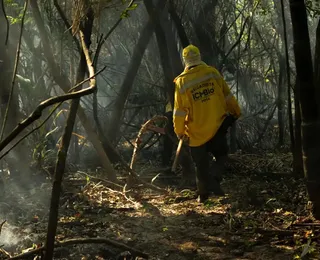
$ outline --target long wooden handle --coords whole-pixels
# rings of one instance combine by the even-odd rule
[[[171,170],[173,173],[176,170],[178,162],[178,158],[183,144],[183,139],[182,137],[179,141],[179,143],[177,148],[176,153],[173,164]]]

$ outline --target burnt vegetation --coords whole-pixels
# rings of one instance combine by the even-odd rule
[[[317,0],[95,0],[1,0],[0,11],[0,259],[282,259],[320,259],[320,140],[319,135],[320,89],[320,8]],[[166,109],[174,100],[174,78],[184,70],[180,51],[190,44],[198,45],[204,62],[217,68],[223,75],[241,107],[242,115],[228,132],[230,153],[227,163],[227,172],[222,183],[227,195],[219,198],[211,198],[204,204],[197,204],[195,190],[195,169],[188,149],[182,148],[173,173],[172,168],[178,143],[172,127],[172,116]]]

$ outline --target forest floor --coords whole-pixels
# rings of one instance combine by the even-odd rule
[[[171,178],[169,187],[164,181],[169,179],[159,177],[153,184],[165,187],[169,194],[161,194],[154,191],[143,189],[133,193],[111,190],[100,174],[98,180],[81,172],[67,174],[64,183],[64,191],[62,195],[57,240],[88,238],[106,238],[89,244],[57,246],[54,259],[145,259],[125,257],[123,253],[126,249],[110,244],[110,239],[124,244],[148,255],[150,259],[168,259],[172,260],[193,259],[217,259],[221,260],[232,259],[274,259],[320,259],[320,224],[311,217],[303,181],[293,178],[290,174],[290,155],[243,155],[231,156],[228,174],[221,185],[227,193],[225,197],[213,197],[205,204],[198,203],[192,190],[179,190],[172,185],[177,178]],[[13,255],[39,247],[45,240],[48,217],[48,199],[50,195],[50,184],[41,183],[26,195],[16,196],[14,201],[8,198],[0,203],[0,218],[7,220],[0,235],[0,246],[7,252]],[[153,167],[144,163],[143,168]],[[154,173],[151,178],[158,173]]]

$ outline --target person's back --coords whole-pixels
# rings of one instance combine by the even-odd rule
[[[189,146],[199,146],[211,139],[216,133],[227,113],[227,109],[223,89],[222,78],[218,71],[212,67],[205,64],[201,64],[184,72],[176,78],[175,82],[177,87],[176,91],[179,91],[181,95],[181,100],[184,108],[188,108],[188,111],[183,111],[188,113],[186,125],[186,133],[190,139]],[[175,115],[180,114],[176,108]]]

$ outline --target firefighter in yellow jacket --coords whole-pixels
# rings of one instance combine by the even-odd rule
[[[234,121],[238,119],[241,113],[239,105],[222,76],[215,68],[202,62],[199,49],[195,45],[190,45],[183,49],[183,60],[185,67],[184,71],[174,80],[175,84],[175,99],[173,117],[174,130],[176,135],[180,138],[187,139],[190,147],[193,160],[197,168],[196,178],[199,201],[203,202],[207,200],[211,192],[217,195],[225,195],[220,186],[221,176],[228,151],[228,147],[226,134],[228,129]],[[215,157],[219,170],[213,173],[210,164],[210,153]],[[213,174],[214,178],[210,178]]]

